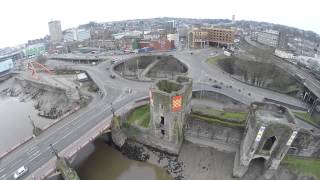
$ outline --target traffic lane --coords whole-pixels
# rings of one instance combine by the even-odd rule
[[[29,165],[34,162],[34,161],[39,162],[40,165],[44,164],[45,162],[52,158],[52,156],[48,156],[47,153],[50,152],[49,148],[49,144],[55,144],[55,148],[60,151],[83,135],[86,132],[92,128],[98,123],[106,117],[111,115],[111,109],[110,107],[103,111],[99,111],[98,109],[98,113],[94,116],[90,116],[93,118],[89,121],[86,121],[87,117],[80,118],[85,120],[79,122],[83,122],[84,123],[79,123],[76,129],[70,131],[72,132],[67,132],[68,134],[60,133],[62,132],[58,131],[54,135],[58,140],[56,141],[48,142],[48,144],[43,145],[45,150],[41,152],[41,154],[45,154],[45,156],[41,155],[36,157],[31,161],[28,159],[26,160],[31,162],[27,163]],[[121,107],[122,107],[137,98],[134,96],[130,98],[128,98],[123,100],[118,103],[116,103],[114,108]],[[30,172],[34,171],[35,170],[41,166],[35,166],[31,165],[30,168]],[[18,165],[13,169],[16,169],[22,166]],[[13,174],[14,170],[9,174]],[[22,162],[18,164],[23,164]],[[136,96],[140,96],[142,95],[138,95]]]
[[[28,158],[23,158],[23,161],[19,161],[19,163],[18,164],[16,160],[13,164],[9,165],[9,174],[13,174],[15,170],[24,165],[28,167],[30,172],[40,167],[36,166],[36,168],[33,164],[33,162],[42,162],[39,164],[42,164],[51,158],[51,156],[46,156],[42,154],[46,154],[50,151],[49,148],[49,144],[57,144],[57,148],[58,150],[62,150],[64,146],[69,144],[71,143],[78,138],[81,133],[83,133],[87,131],[85,130],[92,128],[89,123],[95,123],[96,121],[92,122],[88,121],[86,121],[87,117],[83,117],[82,119],[84,120],[77,122],[77,126],[73,130],[63,131],[56,131],[56,133],[52,135],[57,138],[55,139],[57,140],[53,140],[41,145],[42,148],[40,150],[38,155],[34,157],[32,156],[27,156],[27,154],[23,155],[23,156]],[[97,116],[100,114],[96,112]],[[88,114],[89,117],[92,114]],[[61,146],[58,145],[61,143]],[[69,124],[73,125],[72,123]],[[80,132],[80,134],[79,133],[75,132]],[[66,129],[66,127],[63,128]],[[85,127],[87,128],[82,128]]]
[[[97,113],[95,112],[100,109],[99,108],[102,108],[99,110],[103,110],[103,108],[104,107],[100,106],[104,104],[100,102],[100,104],[98,104],[98,109],[96,107],[92,107],[85,112],[82,113],[73,118],[74,120],[71,121],[61,127],[57,129],[51,133],[44,135],[43,134],[39,137],[42,137],[42,140],[36,139],[40,142],[38,142],[38,146],[43,146],[43,144],[48,145],[47,140],[48,142],[48,136],[49,138],[53,137],[57,137],[57,136],[56,132],[58,131],[60,133],[57,135],[62,134],[67,133],[71,127],[73,127],[80,122],[76,120],[81,116],[87,118]],[[6,163],[5,166],[12,166],[13,163],[16,163],[17,160],[23,159],[27,155],[23,154],[19,156],[19,157],[12,161],[8,163]],[[2,163],[1,162],[1,166],[5,165]],[[46,133],[47,131],[43,132]],[[18,168],[20,167],[15,167]],[[32,146],[31,148],[33,148]]]

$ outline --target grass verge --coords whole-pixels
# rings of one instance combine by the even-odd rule
[[[209,123],[214,123],[227,126],[238,127],[244,127],[244,121],[240,122],[230,121],[226,119],[218,118],[213,116],[201,114],[202,113],[192,112],[191,115],[191,117],[199,120],[205,121]]]
[[[128,122],[129,124],[133,124],[141,126],[146,128],[149,127],[150,119],[150,109],[149,104],[147,104],[140,107],[136,108],[128,118]]]
[[[319,127],[318,123],[313,117],[309,118],[309,114],[306,112],[293,112],[294,115],[298,118],[306,122],[307,123],[308,123],[314,126]]]
[[[214,64],[219,60],[225,58],[223,55],[219,55],[217,56],[208,58],[206,61],[206,63],[210,64]]]
[[[316,176],[319,180],[320,178],[320,160],[318,159],[309,159],[298,157],[291,156],[287,155],[281,163],[284,165],[286,165],[290,170],[294,171],[298,171],[306,174],[310,174]]]

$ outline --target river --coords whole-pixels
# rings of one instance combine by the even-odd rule
[[[171,176],[167,174],[165,170],[161,168],[151,164],[144,162],[140,162],[131,160],[124,156],[118,151],[102,141],[98,140],[95,143],[95,151],[89,157],[81,166],[78,170],[79,175],[81,180],[102,180],[106,179],[111,180],[172,180]]]
[[[37,115],[37,110],[33,106],[33,101],[21,102],[16,98],[14,97],[0,96],[0,143],[0,154],[3,153],[29,136],[32,135],[32,126],[28,117],[30,115],[31,119],[35,122],[36,126],[43,127],[53,121],[48,119],[43,118]]]

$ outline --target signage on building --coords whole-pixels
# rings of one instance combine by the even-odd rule
[[[293,132],[288,141],[286,145],[289,146],[291,146],[292,143],[297,134],[297,131],[293,131]]]
[[[182,105],[182,96],[174,96],[172,99],[172,111],[175,112],[181,111]]]
[[[257,134],[257,136],[255,140],[256,142],[260,142],[262,136],[265,130],[265,127],[263,126],[261,126]]]

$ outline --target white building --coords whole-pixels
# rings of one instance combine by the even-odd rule
[[[73,28],[73,29],[66,30],[64,36],[64,42],[65,42],[82,41],[90,39],[90,30],[82,29],[77,29]]]
[[[60,43],[63,39],[63,37],[61,27],[61,22],[59,21],[52,21],[48,22],[50,37],[50,41],[55,44],[58,43]]]
[[[296,58],[295,54],[291,52],[285,51],[279,49],[275,49],[275,50],[274,54],[279,57],[285,59],[291,60],[295,60]]]
[[[77,41],[82,41],[90,39],[90,30],[82,29],[78,29],[77,32]]]
[[[73,28],[74,29],[69,29],[64,32],[64,42],[72,42],[77,40],[77,30]]]
[[[279,32],[274,30],[267,30],[263,32],[259,32],[257,36],[257,41],[262,44],[273,47],[278,47],[279,41]]]
[[[144,32],[143,37],[144,35],[144,39],[154,40],[158,40],[160,37],[160,33],[157,31],[153,31],[149,32]]]

